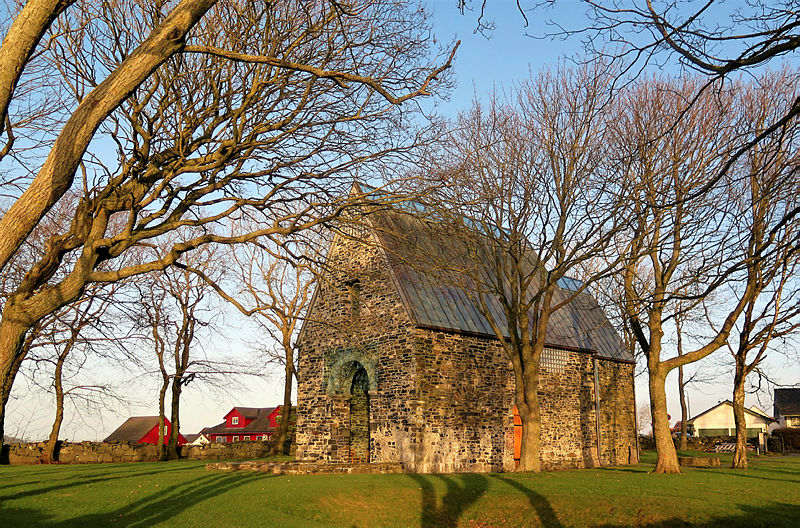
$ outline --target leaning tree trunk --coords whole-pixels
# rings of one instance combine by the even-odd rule
[[[675,446],[671,435],[668,416],[665,383],[666,374],[661,372],[657,365],[650,365],[649,372],[649,390],[654,437],[657,451],[657,461],[654,473],[681,473]]]
[[[738,364],[734,380],[733,403],[733,409],[736,432],[736,438],[734,454],[731,466],[734,469],[747,469],[748,465],[747,454],[746,450],[747,446],[746,442],[747,438],[746,420],[744,407],[745,393],[745,377]]]
[[[292,382],[294,374],[294,367],[293,350],[291,345],[284,345],[285,357],[286,362],[285,369],[285,376],[283,405],[281,409],[281,422],[270,450],[270,455],[283,454],[288,454],[287,450],[285,446],[290,426],[291,416],[291,408]]]
[[[63,359],[64,355],[62,354],[57,362],[54,375],[54,384],[56,408],[55,417],[48,440],[41,458],[42,463],[51,463],[56,461],[55,454],[56,445],[63,420],[64,400],[64,395],[62,377]]]
[[[64,395],[62,378],[63,370],[63,366],[73,347],[80,328],[73,328],[71,338],[66,344],[63,351],[58,356],[55,368],[54,377],[54,384],[56,407],[55,419],[43,454],[41,458],[43,463],[51,463],[56,461],[55,454],[55,449],[63,420],[64,402]]]
[[[172,385],[171,414],[171,427],[168,441],[166,458],[169,460],[175,460],[179,459],[178,452],[179,418],[180,399],[182,390],[181,376],[177,375],[173,378]]]
[[[0,323],[0,463],[8,463],[4,453],[4,423],[6,407],[9,400],[14,380],[24,357],[25,353],[24,343],[26,334],[30,329],[32,325],[27,325],[15,321],[15,317],[6,317],[9,306],[5,307],[3,314],[3,319]]]

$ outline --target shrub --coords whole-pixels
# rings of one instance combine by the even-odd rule
[[[772,433],[773,436],[777,436],[782,438],[786,450],[796,451],[800,451],[800,428],[788,428],[787,427],[775,429]]]

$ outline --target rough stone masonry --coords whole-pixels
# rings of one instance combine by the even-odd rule
[[[428,294],[405,264],[400,265],[388,242],[377,230],[365,227],[348,235],[337,235],[328,254],[329,273],[320,281],[299,339],[297,457],[301,460],[328,463],[401,463],[406,470],[420,473],[513,471],[514,467],[514,378],[509,361],[496,338],[486,335],[472,335],[445,322],[458,317],[452,292],[437,289],[438,305],[424,298]],[[595,351],[561,345],[547,348],[542,361],[540,395],[542,415],[542,462],[545,469],[592,467],[602,464],[625,464],[637,462],[632,357],[623,349],[613,357],[603,357]],[[624,347],[612,329],[614,343]],[[600,323],[611,326],[602,314]],[[428,318],[419,315],[424,308]]]

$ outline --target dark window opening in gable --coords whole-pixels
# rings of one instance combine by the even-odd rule
[[[345,282],[349,293],[351,322],[355,324],[360,321],[360,305],[361,301],[360,297],[361,289],[361,282],[357,279],[352,279]]]

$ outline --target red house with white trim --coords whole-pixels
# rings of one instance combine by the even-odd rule
[[[264,408],[240,407],[236,406],[224,416],[224,422],[212,427],[203,428],[200,433],[204,435],[212,442],[262,441],[269,440],[276,431],[279,425],[277,420],[280,415],[281,406]]]
[[[139,416],[129,418],[107,437],[102,441],[107,442],[117,441],[122,442],[132,442],[153,444],[157,444],[159,433],[158,428],[159,416]],[[164,444],[167,445],[172,426],[169,419],[164,418]],[[183,445],[187,443],[185,437],[179,433],[178,436],[178,445]]]

